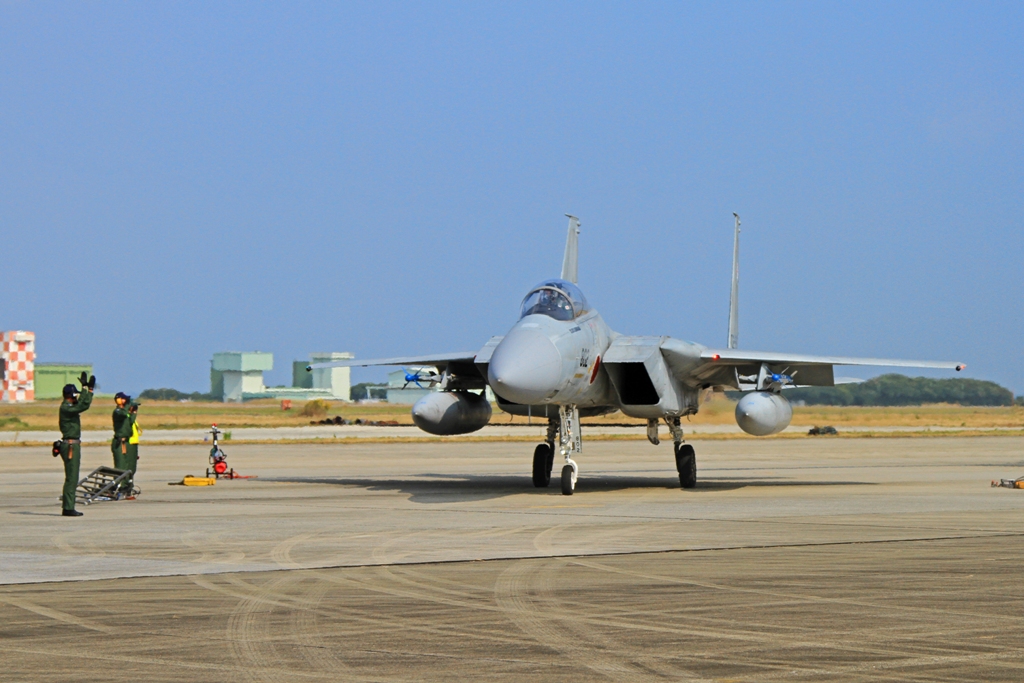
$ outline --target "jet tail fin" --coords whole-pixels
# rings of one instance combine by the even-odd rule
[[[578,238],[580,231],[580,222],[578,218],[569,214],[565,214],[569,219],[568,232],[562,268],[561,279],[569,281],[576,284],[578,280]]]
[[[738,214],[734,212],[735,222],[734,247],[733,259],[732,280],[729,315],[728,341],[727,348],[732,349],[737,348],[738,340],[738,295],[739,273],[739,248],[740,218]]]

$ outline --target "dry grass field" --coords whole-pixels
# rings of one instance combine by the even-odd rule
[[[793,424],[869,427],[910,427],[989,428],[996,427],[1024,429],[1024,407],[969,407],[940,404],[908,407],[858,407],[798,406],[794,408]],[[316,418],[302,414],[303,404],[297,402],[291,410],[282,410],[279,401],[262,400],[241,404],[159,401],[145,401],[140,412],[140,424],[149,429],[204,428],[214,423],[223,428],[260,427],[291,427],[307,425]],[[55,428],[59,402],[54,400],[20,405],[3,405],[0,409],[0,431],[20,431]],[[401,424],[411,424],[410,406],[383,403],[356,404],[338,402],[331,404],[327,416],[339,415],[350,420],[392,421]],[[734,403],[723,397],[717,397],[702,406],[701,412],[690,420],[691,425],[734,424]],[[82,419],[84,429],[109,429],[114,400],[110,397],[100,397]],[[584,423],[640,424],[639,420],[617,413],[584,420]],[[511,416],[495,408],[492,424],[525,423],[528,418]]]

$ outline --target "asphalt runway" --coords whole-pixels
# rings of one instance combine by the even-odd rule
[[[679,489],[669,446],[636,441],[585,443],[576,496],[531,487],[528,443],[464,443],[319,445],[226,445],[231,466],[258,479],[222,482],[208,489],[166,485],[207,467],[203,447],[143,447],[137,501],[94,504],[80,520],[59,517],[60,467],[43,448],[0,448],[0,680],[69,681],[134,677],[146,681],[439,680],[1006,680],[1024,679],[1024,490],[992,489],[988,480],[1024,475],[1024,439],[1018,437],[912,438],[695,441],[701,482],[695,490]],[[83,472],[110,459],[108,448],[86,447]]]

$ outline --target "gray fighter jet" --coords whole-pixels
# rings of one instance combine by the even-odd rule
[[[738,336],[738,290],[739,216],[735,221],[732,290],[727,348],[717,349],[665,336],[628,336],[613,332],[577,286],[579,219],[569,215],[569,228],[560,278],[547,280],[532,288],[522,302],[520,317],[505,336],[492,337],[480,350],[467,352],[365,360],[358,359],[310,365],[308,369],[347,366],[429,366],[437,370],[420,378],[439,388],[416,403],[411,410],[416,426],[435,435],[458,435],[480,430],[493,415],[484,390],[490,385],[501,410],[516,415],[528,415],[548,420],[546,440],[534,450],[533,484],[541,488],[550,484],[556,444],[565,464],[561,471],[561,493],[572,495],[580,470],[572,456],[582,453],[580,418],[616,412],[647,420],[647,438],[657,446],[660,421],[664,421],[672,435],[676,465],[682,488],[693,488],[698,480],[694,448],[685,442],[680,418],[695,414],[711,391],[728,389],[746,392],[736,405],[736,423],[748,434],[763,436],[780,432],[790,424],[792,409],[782,390],[792,386],[835,386],[834,366],[890,366],[963,370],[962,363],[820,356],[740,350],[736,348]]]

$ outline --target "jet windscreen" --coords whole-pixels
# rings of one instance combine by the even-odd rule
[[[584,296],[577,286],[572,283],[562,280],[552,280],[537,286],[524,299],[521,310],[521,317],[534,314],[540,314],[559,320],[566,321],[574,319],[587,310],[587,304]]]

